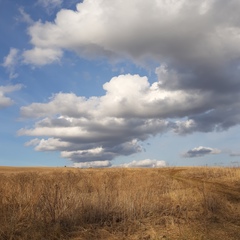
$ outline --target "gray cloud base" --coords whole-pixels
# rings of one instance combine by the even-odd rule
[[[212,149],[214,148],[199,146],[201,147],[194,148],[190,150],[189,149],[186,153],[182,154],[183,157],[188,158],[202,157],[206,155],[213,154],[218,154],[222,152],[218,149]]]
[[[104,85],[106,92],[105,96],[97,97],[93,97],[88,99],[71,94],[60,93],[53,96],[48,103],[35,103],[21,108],[21,114],[23,118],[40,118],[32,129],[27,128],[19,130],[19,135],[40,136],[46,137],[43,139],[36,139],[31,141],[26,145],[36,145],[35,149],[39,151],[61,151],[61,156],[70,159],[75,162],[82,162],[111,160],[120,155],[128,155],[142,151],[139,141],[143,141],[156,134],[165,132],[171,127],[172,123],[166,120],[159,119],[158,115],[162,115],[161,110],[165,114],[165,108],[161,109],[161,102],[176,109],[176,102],[168,101],[168,93],[164,91],[164,94],[159,94],[159,88],[155,87],[156,83],[150,85],[146,77],[141,77],[137,75],[122,75],[113,79]],[[186,97],[184,96],[180,98],[179,107]]]

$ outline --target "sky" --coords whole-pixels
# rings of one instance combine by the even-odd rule
[[[70,166],[83,168],[94,167],[152,167],[175,166],[228,166],[239,165],[240,151],[240,16],[240,0],[168,0],[133,0],[129,1],[115,0],[38,0],[34,1],[20,0],[0,0],[0,166]]]

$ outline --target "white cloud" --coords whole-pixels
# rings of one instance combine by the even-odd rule
[[[26,23],[30,25],[34,23],[34,22],[31,17],[30,15],[25,12],[24,8],[20,7],[19,10],[21,16],[19,20]]]
[[[10,79],[17,78],[19,74],[15,73],[15,69],[18,63],[19,59],[19,50],[15,48],[11,48],[9,53],[4,59],[4,63],[3,61],[2,66],[6,68],[9,73],[9,77]]]
[[[18,131],[19,135],[40,136],[45,138],[35,141],[31,141],[26,145],[35,145],[36,151],[61,151],[61,156],[76,162],[82,162],[111,160],[120,155],[128,155],[142,151],[139,141],[143,141],[153,135],[167,131],[171,125],[170,121],[162,120],[160,116],[164,116],[166,111],[176,111],[176,107],[181,108],[182,102],[186,101],[184,97],[179,97],[179,103],[173,102],[165,96],[169,93],[163,92],[161,97],[161,90],[157,89],[157,84],[150,85],[147,78],[136,75],[133,76],[128,74],[113,78],[103,86],[107,93],[100,97],[93,97],[89,98],[79,97],[72,93],[68,94],[61,93],[53,95],[47,103],[35,103],[21,108],[21,114],[23,118],[40,118],[32,129],[25,128]]]
[[[197,130],[197,124],[194,120],[190,119],[183,121],[176,121],[176,125],[174,127],[174,132],[175,132],[180,135],[184,135],[195,131]]]
[[[30,141],[25,143],[25,146],[34,146],[38,145],[41,141],[40,139],[36,138],[31,140]]]
[[[215,149],[207,147],[199,146],[201,147],[197,147],[187,151],[186,153],[182,154],[183,157],[188,158],[200,157],[210,154],[220,154],[221,152],[221,150],[217,149]]]
[[[6,94],[8,94],[12,92],[20,90],[22,87],[22,85],[11,85],[7,86],[0,86],[0,109],[7,107],[13,104],[14,103],[12,99],[6,96]]]
[[[50,9],[54,8],[59,7],[62,5],[63,1],[64,0],[38,0],[38,4],[39,4],[44,7],[48,9],[50,8]]]
[[[41,48],[35,47],[34,49],[25,51],[23,54],[25,64],[34,64],[38,66],[40,66],[44,65],[48,63],[59,62],[61,58],[62,54],[62,52],[60,49],[48,48]]]
[[[196,90],[183,90],[173,89],[169,90],[163,88],[164,83],[169,76],[176,75],[164,65],[156,70],[160,81],[150,84],[147,78],[128,74],[115,77],[103,85],[106,94],[99,97],[94,97],[87,98],[70,93],[61,93],[53,95],[47,103],[33,103],[20,109],[22,118],[40,118],[33,128],[26,128],[18,130],[19,135],[26,135],[36,137],[40,136],[45,137],[34,147],[38,151],[60,151],[62,157],[67,158],[75,162],[85,162],[111,160],[120,155],[129,155],[138,152],[142,150],[139,142],[146,140],[151,136],[172,130],[178,134],[185,134],[200,130],[207,126],[211,128],[215,123],[215,118],[211,118],[208,124],[204,124],[204,118],[199,117],[200,121],[183,118],[192,113],[199,115],[214,114],[215,111],[208,110],[214,102],[212,99],[212,95],[207,92],[201,94]],[[205,149],[194,149],[193,155],[197,151],[203,150]],[[216,96],[215,100],[221,100],[221,96]],[[216,118],[219,122],[220,117],[217,114]],[[102,150],[96,153],[96,149]],[[204,126],[202,128],[201,121]]]
[[[237,55],[239,56],[239,43],[238,39],[239,27],[237,20],[239,3],[238,0],[218,4],[217,1],[199,1],[195,0],[167,1],[159,0],[155,1],[135,0],[127,1],[115,0],[111,1],[107,0],[86,0],[76,5],[76,10],[63,9],[59,11],[54,22],[36,23],[29,29],[29,32],[33,46],[39,48],[55,48],[70,50],[82,55],[102,54],[107,56],[114,55],[129,57],[136,60],[140,60],[149,57],[157,59],[161,61],[166,57],[170,61],[181,61],[190,63],[191,61],[204,60],[209,63],[213,60],[223,61],[228,60]],[[61,1],[42,0],[41,2],[46,5],[54,4],[59,5]],[[231,14],[232,18],[228,18],[228,14]],[[46,60],[45,64],[50,63]],[[224,14],[220,15],[224,11]]]
[[[177,117],[185,119],[178,122],[175,132],[183,134],[199,131],[205,132],[219,130],[224,130],[240,123],[239,103],[240,99],[239,65],[240,53],[240,29],[239,12],[240,2],[236,0],[219,2],[212,0],[174,0],[170,1],[158,0],[154,1],[136,0],[127,1],[117,0],[86,0],[76,5],[76,10],[62,9],[58,12],[54,21],[50,22],[36,22],[30,26],[28,30],[33,48],[23,52],[24,63],[42,66],[42,65],[60,61],[65,51],[71,51],[86,57],[95,57],[104,56],[110,60],[114,58],[122,59],[127,58],[137,64],[146,63],[149,59],[162,65],[155,70],[160,81],[149,88],[147,80],[142,80],[140,86],[129,79],[128,87],[142,88],[136,93],[146,97],[141,101],[147,105],[135,104],[134,108],[121,107],[129,101],[136,103],[139,95],[131,96],[126,92],[127,98],[121,91],[122,100],[112,94],[118,91],[114,85],[114,80],[104,86],[108,94],[100,100],[109,100],[110,95],[115,103],[115,108],[109,109],[112,115],[146,115],[143,111],[147,111],[148,117],[170,118]],[[152,108],[156,107],[158,100],[162,106],[161,111],[156,111],[159,115],[155,114]],[[94,104],[94,98],[86,102],[85,106],[90,103]]]
[[[153,168],[164,167],[166,166],[166,162],[162,160],[156,160],[148,159],[144,159],[146,160],[141,160],[137,161],[135,160],[129,163],[127,163],[120,165],[120,167],[133,168],[135,167],[140,168]]]
[[[112,166],[110,161],[93,161],[91,162],[74,163],[73,166],[73,167],[80,168],[103,168],[110,167]]]
[[[188,92],[180,90],[170,91],[161,88],[161,85],[156,82],[151,85],[148,81],[147,77],[141,77],[138,75],[133,75],[127,74],[112,78],[111,80],[103,85],[104,90],[106,90],[106,94],[101,97],[92,97],[88,99],[83,97],[79,97],[72,93],[69,94],[61,93],[54,95],[47,104],[38,103],[34,103],[21,109],[22,117],[42,117],[54,114],[60,114],[75,118],[86,117],[90,115],[97,117],[104,117],[106,116],[118,118],[121,123],[121,118],[129,117],[144,119],[154,118],[177,117],[185,116],[188,112],[200,110],[205,107],[209,99],[208,94],[200,94],[196,91],[190,91]],[[58,121],[66,121],[63,118]]]

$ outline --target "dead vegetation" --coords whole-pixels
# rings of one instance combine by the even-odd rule
[[[91,169],[85,170],[60,168],[58,169],[26,169],[21,171],[10,169],[1,169],[0,174],[0,239],[6,240],[41,239],[47,240],[62,239],[89,240],[113,239],[158,240],[162,239],[169,240],[183,240],[194,239],[198,240],[233,239],[240,239],[240,168],[173,168],[151,169]]]

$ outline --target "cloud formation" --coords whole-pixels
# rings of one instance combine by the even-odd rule
[[[120,165],[120,167],[133,168],[155,168],[164,167],[166,166],[166,162],[162,160],[148,159],[144,159],[146,160],[139,160],[137,161],[135,160],[129,163],[127,163]]]
[[[61,9],[58,13],[54,22],[47,22],[43,23],[38,21],[29,28],[29,34],[31,38],[31,42],[34,48],[58,50],[70,50],[82,55],[90,56],[102,54],[108,57],[114,55],[129,57],[136,60],[139,60],[150,57],[165,62],[166,58],[170,64],[178,64],[183,66],[187,63],[198,62],[198,65],[220,64],[235,58],[239,55],[239,34],[239,17],[238,10],[240,5],[238,0],[234,0],[220,3],[212,0],[204,1],[191,0],[169,1],[158,0],[154,1],[134,0],[127,2],[119,0],[110,1],[108,0],[86,0],[76,5],[76,10]],[[58,0],[52,1],[40,0],[48,4],[58,2]],[[38,64],[32,59],[32,64]],[[49,64],[48,60],[45,64]]]
[[[6,68],[9,74],[9,78],[12,79],[17,78],[19,74],[15,73],[15,69],[18,63],[19,55],[19,50],[15,48],[11,48],[8,55],[4,58],[4,60],[2,64],[2,66]]]
[[[146,77],[134,76],[128,74],[115,77],[103,85],[106,94],[100,97],[90,97],[92,98],[79,97],[72,93],[60,93],[53,96],[48,103],[35,103],[21,108],[21,114],[22,118],[35,118],[39,119],[33,128],[28,128],[20,129],[18,134],[36,137],[42,136],[44,139],[33,139],[26,145],[33,145],[37,151],[60,151],[62,157],[67,158],[75,162],[81,162],[102,161],[111,160],[120,155],[130,155],[142,151],[142,148],[139,142],[143,141],[156,134],[165,132],[170,128],[172,123],[166,120],[161,119],[170,109],[174,112],[181,107],[182,102],[186,101],[186,96],[182,96],[179,92],[173,94],[179,94],[179,102],[171,102],[166,91],[161,94],[161,89],[157,88],[154,82],[151,86]]]
[[[50,9],[54,8],[59,7],[62,5],[63,1],[64,0],[38,0],[38,4],[39,4],[48,9],[50,8]]]
[[[170,1],[158,0],[153,1],[137,0],[126,1],[118,0],[86,0],[76,5],[76,10],[62,9],[58,12],[54,21],[50,22],[35,22],[28,29],[32,48],[23,52],[24,63],[41,66],[61,61],[65,51],[70,51],[87,58],[104,57],[108,59],[127,59],[137,64],[147,64],[150,59],[160,66],[155,70],[158,80],[151,85],[147,78],[136,75],[120,75],[105,83],[103,87],[106,92],[105,96],[85,98],[71,93],[59,93],[52,96],[48,103],[34,103],[21,109],[21,116],[27,118],[38,118],[34,127],[20,130],[18,134],[44,138],[34,145],[37,151],[60,151],[62,156],[76,162],[103,161],[110,161],[120,155],[129,155],[141,150],[140,142],[151,136],[171,130],[181,135],[200,132],[223,131],[240,123],[240,36],[240,19],[239,12],[240,4],[239,0],[224,1],[204,0],[174,0]],[[210,149],[201,147],[191,150],[185,155],[189,157],[212,153]]]
[[[221,153],[221,150],[217,149],[215,149],[207,147],[199,146],[201,147],[197,147],[187,151],[186,153],[182,154],[183,157],[188,158],[202,157],[206,155],[213,154],[217,154]]]
[[[20,7],[19,9],[20,17],[17,19],[20,21],[30,25],[33,24],[34,24],[34,22],[30,15],[29,14],[25,12],[24,8]]]
[[[8,94],[12,92],[20,90],[23,87],[20,85],[11,85],[7,86],[0,86],[0,109],[7,107],[13,104],[14,103],[12,99],[11,98],[6,96]]]
[[[110,161],[94,161],[90,162],[87,162],[75,163],[74,162],[73,167],[80,168],[104,168],[111,167],[112,165]]]
[[[93,57],[104,56],[109,59],[116,58],[121,59],[128,58],[137,64],[153,60],[161,65],[155,70],[159,80],[158,84],[162,90],[167,92],[168,101],[166,105],[165,112],[161,117],[186,117],[186,121],[180,121],[174,130],[179,134],[186,134],[198,131],[206,132],[218,130],[225,130],[239,123],[240,119],[239,109],[240,95],[240,84],[239,80],[240,70],[239,64],[240,54],[240,19],[238,11],[240,4],[238,0],[220,2],[211,0],[202,1],[194,0],[167,1],[159,0],[154,1],[136,0],[129,2],[119,0],[109,1],[86,0],[76,5],[76,10],[61,9],[57,14],[54,22],[36,22],[30,26],[28,30],[33,48],[24,51],[23,55],[25,64],[43,65],[61,61],[65,50],[74,52],[79,55],[87,57]],[[182,106],[173,113],[168,114],[168,103],[178,101],[179,96],[185,99]]]

